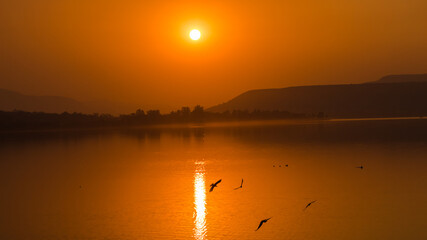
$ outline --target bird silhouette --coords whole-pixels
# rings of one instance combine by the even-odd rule
[[[265,223],[270,219],[271,219],[271,217],[267,219],[265,219],[260,221],[260,223],[258,227],[255,231],[256,231]]]
[[[364,167],[363,166],[363,165],[357,167],[355,168],[360,168],[362,171]]]
[[[312,206],[310,205],[314,203],[318,200],[315,200],[307,204],[305,208],[303,209],[305,210],[310,206]]]
[[[236,190],[242,188],[243,183],[243,179],[242,177],[241,185],[238,187],[233,190]]]
[[[216,186],[217,188],[217,185],[223,180],[221,179],[219,180],[215,183],[213,183],[209,186],[211,187],[209,191],[210,192],[212,192],[213,191]]]
[[[288,167],[288,164],[286,164],[285,167]]]

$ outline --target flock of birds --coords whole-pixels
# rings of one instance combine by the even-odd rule
[[[218,184],[223,180],[221,179],[216,182],[211,184],[209,192],[212,192],[216,186],[217,188],[218,186]],[[259,224],[257,229],[254,231],[256,231],[261,228],[261,226],[269,220],[271,219],[271,217],[266,219],[261,220]],[[303,210],[304,211],[314,203],[318,200],[315,200],[308,203]],[[240,186],[233,189],[236,190],[241,189],[243,186],[243,178],[242,178]],[[361,168],[359,169],[363,170],[363,165],[355,167],[357,168]],[[288,164],[286,164],[285,167],[288,167]],[[275,167],[275,165],[272,166]],[[281,167],[281,165],[278,166]]]

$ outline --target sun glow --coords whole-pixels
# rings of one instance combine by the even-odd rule
[[[194,176],[194,211],[195,209],[194,216],[194,238],[197,240],[205,240],[207,231],[206,224],[206,198],[205,181],[204,162],[196,162],[196,170]]]
[[[201,36],[201,34],[199,30],[195,29],[194,29],[190,31],[189,35],[192,40],[199,40]]]

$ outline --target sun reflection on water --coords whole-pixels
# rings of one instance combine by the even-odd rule
[[[194,215],[193,213],[194,219],[194,238],[197,240],[202,240],[206,239],[207,228],[206,227],[206,197],[205,182],[205,178],[204,161],[195,161],[196,169],[194,175]]]

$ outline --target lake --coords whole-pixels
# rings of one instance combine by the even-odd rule
[[[427,119],[324,121],[316,122],[203,126],[102,131],[82,131],[4,134],[0,136],[0,239],[130,239],[316,239],[322,240],[331,239],[376,239],[427,239]],[[209,192],[210,184],[222,180],[213,191]],[[272,218],[256,231],[261,219]],[[307,203],[317,201],[307,207]]]

